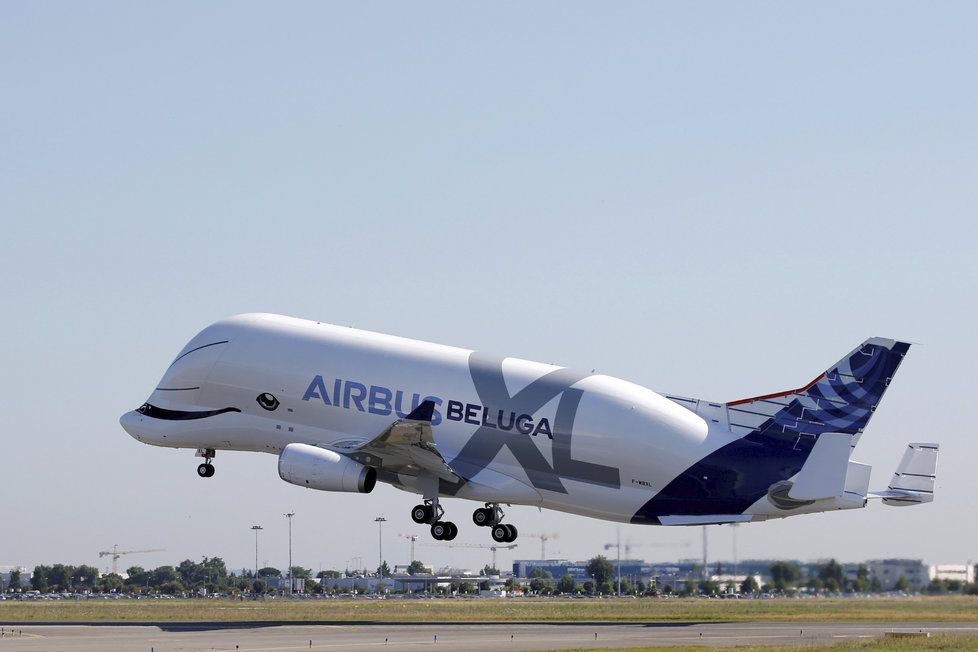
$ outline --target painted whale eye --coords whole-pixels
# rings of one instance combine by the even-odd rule
[[[259,395],[256,400],[263,409],[270,411],[274,411],[279,405],[278,399],[270,393],[265,392]]]

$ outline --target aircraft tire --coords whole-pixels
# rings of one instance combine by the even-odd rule
[[[503,543],[507,542],[509,533],[509,526],[501,524],[493,526],[491,534],[493,540],[499,543]]]
[[[450,531],[446,522],[438,521],[431,526],[431,534],[434,539],[439,541],[446,540]]]
[[[492,525],[493,511],[487,508],[478,508],[473,513],[473,521],[477,526],[484,527],[488,527]]]
[[[518,535],[518,531],[515,525],[507,525],[505,526],[508,530],[508,536],[505,542],[511,543],[517,539]]]
[[[200,477],[205,478],[212,477],[215,472],[214,466],[208,463],[201,463],[197,468],[197,472]]]
[[[427,505],[419,504],[412,509],[412,519],[415,523],[422,524],[430,521],[432,514],[431,508]]]
[[[454,522],[446,522],[445,524],[447,531],[442,540],[451,541],[455,539],[458,533],[458,528]]]

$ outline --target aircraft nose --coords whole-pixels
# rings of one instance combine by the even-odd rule
[[[125,431],[137,440],[141,440],[138,424],[140,420],[140,415],[135,411],[129,411],[120,416],[120,424]]]

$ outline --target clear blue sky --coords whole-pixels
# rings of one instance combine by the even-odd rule
[[[307,492],[278,480],[273,455],[222,453],[214,480],[199,480],[191,453],[141,446],[120,430],[117,417],[143,402],[176,352],[199,328],[230,313],[271,311],[605,372],[664,391],[724,400],[798,386],[872,334],[917,341],[857,450],[857,459],[874,465],[873,485],[884,487],[908,440],[942,442],[937,503],[905,510],[882,507],[740,527],[739,557],[920,557],[935,563],[978,558],[974,485],[978,170],[978,11],[973,3],[345,3],[7,3],[0,5],[0,232],[2,391],[6,400],[0,505],[6,524],[0,563],[94,562],[106,546],[167,549],[130,561],[148,566],[219,554],[234,566],[253,564],[252,523],[263,524],[261,561],[285,567],[287,532],[283,512],[295,509],[295,560],[311,568],[342,566],[357,555],[376,565],[376,515],[387,516],[385,557],[407,562],[413,497],[384,486],[368,497]],[[559,532],[549,555],[585,559],[616,538],[615,524],[516,507],[509,514],[522,531]],[[623,540],[693,544],[691,548],[635,548],[651,560],[699,554],[699,530],[622,526]],[[447,501],[464,543],[489,541],[469,523],[470,504]],[[459,549],[439,559],[466,566],[488,562],[488,552]],[[710,556],[730,557],[730,528],[713,528]],[[525,538],[500,563],[539,555],[535,540]],[[421,559],[435,561],[433,548],[418,548]]]

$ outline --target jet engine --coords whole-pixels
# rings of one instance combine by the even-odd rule
[[[319,490],[370,493],[375,486],[377,475],[376,470],[335,452],[314,446],[300,443],[291,443],[284,448],[279,457],[278,467],[280,477],[287,482],[300,486]]]

